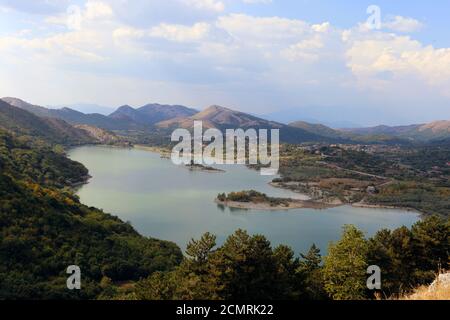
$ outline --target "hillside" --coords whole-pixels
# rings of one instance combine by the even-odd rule
[[[85,132],[90,136],[97,141],[102,144],[108,144],[113,145],[120,144],[127,145],[129,144],[126,139],[120,137],[113,133],[103,129],[87,125],[75,125],[74,127],[81,130]]]
[[[181,261],[182,256],[179,248],[171,242],[161,241],[141,236],[128,224],[97,209],[80,204],[78,198],[66,189],[75,182],[82,181],[87,172],[84,166],[52,151],[52,146],[29,140],[18,139],[0,130],[0,262],[0,299],[94,299],[109,292],[110,288],[108,282],[137,280],[156,271],[170,270]],[[81,267],[83,276],[83,290],[75,292],[66,289],[66,268],[73,263]]]
[[[88,134],[84,131],[73,127],[63,120],[52,118],[41,118],[27,111],[10,105],[4,101],[0,100],[0,128],[16,134],[21,135],[36,137],[55,143],[67,145],[76,145],[95,142],[95,140]]]
[[[202,121],[204,128],[216,128],[220,130],[241,128],[246,129],[252,128],[257,129],[280,129],[280,140],[284,142],[295,143],[314,141],[323,141],[338,140],[328,138],[312,133],[308,132],[304,129],[292,127],[275,122],[256,117],[245,113],[218,106],[210,106],[210,107],[190,117],[177,118],[161,122],[156,124],[159,128],[184,128],[188,129],[193,127],[194,121]]]

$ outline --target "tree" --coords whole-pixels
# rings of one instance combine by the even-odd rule
[[[273,277],[276,273],[277,267],[269,241],[264,236],[256,235],[252,237],[246,232],[242,230],[237,230],[233,235],[229,236],[223,246],[217,250],[212,258],[212,271],[221,297],[225,299],[277,299],[278,292],[274,291],[274,282],[277,280]]]
[[[365,298],[367,262],[368,246],[363,233],[354,226],[348,225],[343,228],[343,234],[341,240],[335,243],[329,245],[328,255],[325,259],[324,269],[323,270],[325,282],[325,288],[330,297],[336,300],[357,300]]]
[[[327,295],[324,286],[323,272],[321,264],[322,260],[319,247],[318,249],[314,243],[309,250],[307,254],[301,254],[301,258],[297,272],[301,282],[301,293],[300,298],[310,300],[322,300],[327,298]]]
[[[436,272],[440,269],[445,269],[449,266],[450,242],[450,220],[445,221],[444,219],[435,215],[418,222],[411,228],[412,238],[412,248],[416,258],[416,263],[418,268],[424,271],[423,277],[418,281],[428,281],[433,280]]]
[[[205,233],[200,240],[195,240],[193,239],[188,243],[186,251],[187,256],[190,257],[190,261],[194,262],[199,265],[205,264],[209,256],[212,252],[212,250],[216,245],[216,236],[209,233]]]
[[[278,299],[298,299],[300,296],[300,285],[299,287],[300,279],[297,270],[299,266],[299,260],[295,256],[294,252],[289,246],[281,245],[273,250],[273,254],[277,267],[277,272],[275,276],[277,280],[277,288],[273,288],[278,292]]]

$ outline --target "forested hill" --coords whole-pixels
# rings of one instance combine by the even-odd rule
[[[96,142],[97,141],[93,138],[85,131],[74,127],[62,120],[54,118],[41,118],[27,111],[10,105],[2,100],[0,100],[0,127],[7,131],[15,134],[18,136],[28,136],[42,139],[50,143],[56,143],[66,145],[77,145]]]
[[[75,299],[79,298],[92,299],[107,294],[111,282],[137,280],[158,271],[170,270],[181,262],[182,256],[180,249],[173,243],[147,238],[140,235],[128,224],[95,208],[90,208],[81,204],[76,196],[67,187],[74,182],[81,181],[88,171],[83,166],[54,151],[52,146],[28,137],[15,137],[0,129],[0,299],[43,299],[60,298]],[[69,265],[81,266],[83,290],[69,291],[66,287],[66,270]]]

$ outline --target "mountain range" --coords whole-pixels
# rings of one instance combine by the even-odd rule
[[[194,121],[202,121],[204,128],[216,128],[220,130],[241,128],[246,129],[252,128],[259,129],[280,129],[280,141],[290,143],[314,142],[343,143],[389,143],[393,144],[435,141],[444,141],[450,138],[450,121],[446,120],[438,121],[426,124],[417,124],[406,126],[381,126],[366,128],[334,129],[322,124],[315,124],[303,121],[298,121],[286,124],[268,120],[252,115],[216,105],[211,106],[201,111],[180,105],[163,105],[153,103],[137,108],[126,105],[120,107],[109,115],[104,115],[96,113],[86,114],[66,107],[59,109],[51,109],[31,104],[20,99],[19,98],[2,98],[3,113],[10,114],[3,119],[10,119],[13,108],[29,112],[32,116],[22,114],[23,118],[29,118],[25,122],[30,123],[30,117],[34,116],[32,123],[40,122],[41,128],[44,124],[52,129],[43,130],[51,135],[50,131],[59,133],[60,137],[75,136],[82,141],[87,134],[88,139],[99,139],[99,137],[108,137],[109,141],[117,140],[107,131],[118,132],[124,135],[139,132],[143,134],[167,136],[169,132],[175,128],[192,128]],[[22,123],[19,127],[27,131]],[[65,130],[66,135],[60,133]]]
[[[450,120],[442,120],[424,124],[417,124],[405,126],[387,126],[383,125],[374,127],[350,129],[344,129],[340,132],[345,132],[364,136],[371,135],[383,135],[396,137],[411,141],[424,141],[444,139],[450,137]]]

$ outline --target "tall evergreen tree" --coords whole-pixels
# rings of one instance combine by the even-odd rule
[[[325,259],[324,270],[325,288],[332,299],[339,300],[357,300],[365,298],[367,262],[368,246],[363,233],[354,226],[346,225],[341,240],[335,243],[330,243],[329,248],[328,255]]]

